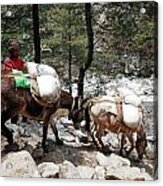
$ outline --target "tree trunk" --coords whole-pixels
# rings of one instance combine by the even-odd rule
[[[72,93],[72,85],[71,87],[72,79],[71,67],[72,61],[72,54],[71,39],[72,41],[70,29],[71,29],[71,7],[69,7],[68,11],[69,17],[69,19],[68,32],[69,30],[68,35],[68,54],[69,68],[68,70],[69,74],[69,91],[71,95]]]
[[[36,63],[40,63],[41,62],[41,58],[40,51],[41,50],[40,47],[40,42],[39,27],[39,13],[38,4],[33,4],[32,7],[33,23],[34,39],[33,37],[34,43],[34,48],[35,54],[34,59]]]
[[[89,3],[85,3],[85,14],[86,28],[87,32],[88,44],[87,59],[84,65],[81,66],[79,70],[78,87],[78,96],[82,99],[83,99],[84,87],[84,79],[86,70],[90,67],[91,64],[93,59],[94,45],[94,36],[92,26],[92,21],[91,4]]]

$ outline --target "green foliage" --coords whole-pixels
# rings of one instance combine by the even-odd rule
[[[134,2],[113,3],[101,3],[103,4],[96,3],[92,4],[93,16],[93,26],[95,46],[94,57],[92,67],[99,68],[107,72],[107,66],[112,69],[109,64],[118,63],[117,68],[121,68],[120,59],[123,54],[139,54],[141,59],[148,61],[148,67],[150,68],[154,65],[149,62],[155,59],[154,58],[155,24],[154,2]],[[49,62],[51,59],[55,62],[62,62],[67,65],[68,63],[69,50],[71,46],[72,64],[81,65],[86,59],[87,45],[87,41],[84,6],[83,4],[45,4],[43,5],[39,5],[40,31],[42,54],[41,56],[43,60],[48,58]],[[2,43],[1,51],[3,58],[7,52],[6,47],[9,39],[14,38],[20,41],[21,49],[21,56],[27,60],[33,60],[33,34],[32,11],[32,5],[3,5],[1,8],[1,25]],[[140,12],[143,7],[146,12]],[[116,72],[115,74],[120,71],[113,68]],[[11,11],[11,15],[7,14]],[[108,73],[110,73],[109,69]]]

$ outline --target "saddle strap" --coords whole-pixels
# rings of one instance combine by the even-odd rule
[[[118,94],[117,94],[115,98],[116,102],[117,114],[116,119],[118,123],[123,123],[124,122],[123,117],[123,110],[122,103],[124,102],[124,98]]]
[[[49,103],[45,101],[40,97],[36,96],[38,95],[32,94],[31,94],[35,101],[40,105],[44,107],[53,107],[54,104],[53,103]]]

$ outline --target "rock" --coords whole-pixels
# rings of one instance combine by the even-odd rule
[[[75,135],[79,137],[80,138],[86,137],[85,138],[88,136],[85,134],[80,130],[76,130]]]
[[[148,162],[144,162],[144,168],[148,174],[149,173],[154,179],[157,179],[158,177],[157,171],[158,169],[158,164],[156,162],[150,163],[147,161]]]
[[[104,168],[100,166],[96,166],[95,170],[96,174],[95,179],[104,180],[105,178],[105,169]]]
[[[37,148],[38,144],[41,143],[41,138],[35,134],[31,134],[31,136],[32,137],[28,138],[28,145],[30,145],[34,148],[33,149]]]
[[[124,167],[130,166],[130,161],[127,159],[121,157],[117,155],[112,153],[110,156],[106,156],[99,152],[97,152],[96,159],[96,160],[100,166],[107,167],[108,167],[108,166],[112,168],[112,167],[116,167],[117,169],[117,167],[126,166]]]
[[[59,165],[57,165],[51,162],[45,162],[38,165],[38,170],[42,177],[45,178],[59,178]]]
[[[147,157],[151,160],[153,160],[157,157],[156,148],[156,143],[149,143],[149,141],[146,149],[146,153]]]
[[[7,154],[2,160],[2,176],[11,177],[40,177],[40,175],[37,168],[36,164],[30,154],[26,151],[19,151],[21,152],[11,153]]]
[[[86,123],[86,120],[82,120],[80,123],[80,127],[85,127]]]
[[[117,134],[110,132],[108,132],[107,135],[106,134],[103,138],[102,136],[102,140],[105,146],[106,145],[107,145],[110,151],[115,152],[118,150],[120,150],[120,140],[118,138]]]
[[[77,168],[81,179],[93,179],[95,175],[95,169],[87,166],[78,166]]]
[[[44,153],[44,152],[42,147],[34,150],[33,151],[32,155],[33,157],[34,158],[39,158],[43,157]]]
[[[32,146],[27,144],[24,144],[24,150],[28,151],[32,156],[34,159],[33,152],[34,150]]]
[[[112,168],[108,167],[110,168],[106,168],[105,179],[110,180],[139,180],[137,181],[153,180],[151,176],[145,172],[141,172],[139,168],[135,167],[122,167]]]
[[[76,138],[76,142],[79,143],[88,143],[88,138],[86,134],[85,134],[80,130],[76,130],[76,134],[75,132]],[[90,145],[89,143],[88,146]]]
[[[128,154],[128,158],[131,160],[136,161],[140,158],[138,158],[138,154],[136,149],[133,149],[129,155]]]
[[[1,134],[1,151],[2,153],[5,149],[5,148],[8,144],[7,139],[3,136]]]
[[[18,131],[18,126],[17,125],[12,123],[12,124],[8,121],[6,124],[6,125],[10,130],[14,132],[17,131]]]
[[[122,79],[124,76],[125,75],[120,73],[118,74],[117,74],[115,78],[118,79]]]
[[[66,125],[69,126],[67,125],[73,126],[73,124],[72,120],[69,120],[68,117],[61,117],[58,122],[59,123],[64,124],[62,125]]]
[[[59,135],[61,140],[63,141],[70,142],[75,142],[76,140],[74,136],[69,134],[70,133],[66,132],[61,135]]]
[[[69,179],[73,178],[71,179],[76,178],[80,178],[80,175],[78,170],[77,167],[76,167],[70,162],[66,160],[63,162],[64,163],[60,165],[59,178],[64,178]]]

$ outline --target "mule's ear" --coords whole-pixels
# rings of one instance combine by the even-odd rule
[[[82,98],[80,95],[78,98],[78,109],[81,108],[83,99]]]
[[[90,99],[89,97],[83,100],[82,101],[80,107],[84,109],[86,109],[88,106]]]
[[[79,113],[83,110],[79,109],[74,109],[76,110],[71,110],[68,115],[68,119],[71,120],[77,120]]]

